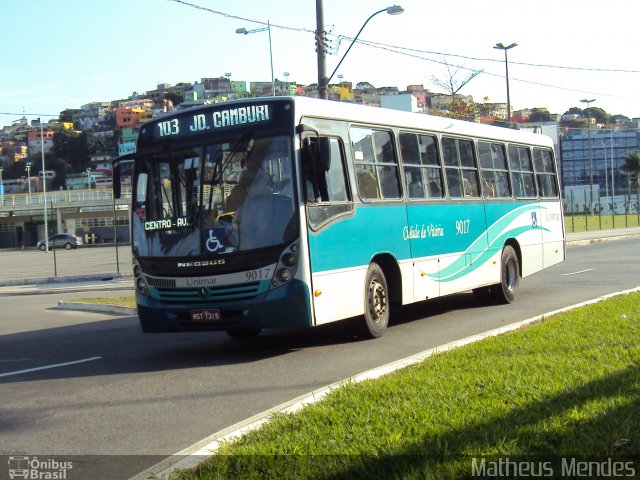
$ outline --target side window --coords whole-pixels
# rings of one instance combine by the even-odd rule
[[[322,148],[328,148],[330,161],[328,170],[323,169],[318,162],[305,165],[305,190],[308,220],[311,227],[316,228],[335,216],[348,212],[353,209],[346,174],[344,148],[340,139],[325,137],[321,139]],[[318,138],[309,138],[304,148],[314,151],[318,151],[320,147]]]
[[[399,199],[401,194],[398,171],[398,164],[393,145],[391,133],[385,130],[379,130],[362,127],[351,127],[350,132],[357,186],[360,197],[364,199]]]
[[[400,149],[409,198],[413,199],[434,198],[442,198],[444,190],[437,144],[437,140],[434,136],[410,133],[401,133],[399,137]]]
[[[504,198],[511,197],[511,191],[508,178],[509,175],[507,165],[505,148],[503,144],[479,141],[478,145],[479,161],[481,170],[483,195],[488,198]]]
[[[551,198],[557,198],[558,196],[557,178],[554,166],[552,151],[547,149],[533,148],[534,160],[534,165],[536,173],[538,189],[538,194],[540,197]]]
[[[479,197],[480,193],[478,177],[478,173],[474,157],[474,148],[472,140],[451,138],[443,137],[442,142],[443,155],[447,180],[449,194],[451,198]]]
[[[535,183],[531,155],[529,148],[515,145],[509,145],[508,151],[509,155],[509,165],[511,172],[511,177],[515,198],[532,198],[536,197]]]

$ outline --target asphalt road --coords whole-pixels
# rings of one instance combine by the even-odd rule
[[[0,298],[0,455],[99,455],[80,461],[85,468],[99,468],[106,478],[126,478],[164,457],[173,454],[219,430],[317,388],[432,347],[616,291],[639,286],[640,251],[637,238],[568,248],[568,261],[522,280],[519,299],[512,305],[479,307],[470,293],[460,294],[403,308],[382,339],[362,341],[353,335],[351,325],[345,323],[299,332],[272,332],[247,342],[232,341],[223,332],[143,335],[135,318],[105,314],[55,310],[56,301],[82,297],[79,293],[8,297]],[[104,295],[122,295],[121,290]]]

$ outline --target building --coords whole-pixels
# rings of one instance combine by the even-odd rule
[[[606,197],[620,195],[628,191],[631,178],[619,168],[624,164],[624,157],[631,153],[640,149],[640,130],[627,128],[602,128],[600,129],[567,129],[561,131],[559,140],[560,144],[559,154],[561,166],[561,178],[564,187],[581,186],[588,188],[592,176],[594,187],[599,194]]]
[[[152,115],[151,111],[139,108],[133,108],[121,107],[115,109],[116,123],[116,129],[134,128],[145,121],[151,119]]]
[[[79,130],[84,131],[91,129],[95,125],[107,121],[111,115],[112,109],[110,102],[93,102],[82,106],[80,110],[74,118],[74,122]]]
[[[418,102],[416,97],[409,93],[404,94],[392,95],[385,95],[380,98],[382,108],[387,108],[409,112],[418,112]]]
[[[39,154],[44,150],[45,154],[49,152],[53,146],[54,131],[43,130],[42,136],[40,130],[34,130],[29,132],[28,133],[28,150],[30,155],[35,155]]]

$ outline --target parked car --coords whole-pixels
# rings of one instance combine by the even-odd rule
[[[68,250],[76,248],[83,245],[82,239],[72,234],[55,234],[48,239],[50,249],[55,248],[61,248],[63,247]],[[36,245],[41,251],[46,251],[46,244],[44,240],[39,240]]]

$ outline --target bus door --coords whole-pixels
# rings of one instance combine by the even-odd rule
[[[322,324],[362,313],[362,299],[360,295],[354,295],[353,286],[360,278],[356,269],[354,252],[358,252],[359,235],[355,228],[353,218],[354,207],[347,179],[344,146],[339,137],[322,137],[318,135],[302,139],[303,193],[305,197],[311,276],[311,287],[316,325]]]

